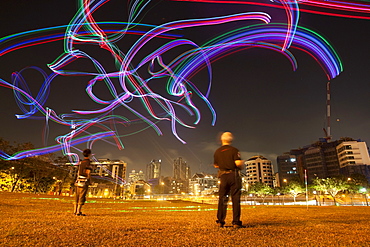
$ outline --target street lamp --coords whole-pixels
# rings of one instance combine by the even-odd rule
[[[367,194],[367,189],[363,187],[363,188],[360,189],[360,193],[363,193],[364,197],[365,197],[366,205],[369,206],[367,199],[367,195],[366,192]]]
[[[317,191],[315,190],[314,189],[313,194],[315,195],[316,207],[317,205],[318,207],[319,201],[317,198]]]
[[[161,191],[162,189],[162,194],[164,194],[164,187],[165,183],[163,182],[161,182],[161,189],[162,187]]]
[[[284,192],[283,195],[283,206],[285,202],[285,190],[282,192]],[[285,182],[285,188],[287,185],[287,179],[283,179],[284,184]]]
[[[305,168],[304,172],[305,178],[305,182],[306,196],[306,201],[307,211],[308,209],[308,184],[307,175],[307,171]]]
[[[11,167],[10,170],[10,177],[12,185],[11,186],[11,191],[12,193],[15,189],[17,184],[17,174],[15,174],[15,167]]]

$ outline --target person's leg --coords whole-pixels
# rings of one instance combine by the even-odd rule
[[[74,190],[75,193],[74,198],[75,196],[74,207],[74,212],[72,212],[76,215],[78,212],[78,206],[80,198],[80,194],[81,190],[80,192],[79,187],[76,186]]]
[[[86,196],[88,188],[88,186],[83,186],[85,187],[79,187],[80,191],[79,204],[78,202],[77,209],[77,215],[81,216],[85,216],[82,212],[82,207],[84,204],[86,200]]]
[[[77,210],[76,211],[78,212],[75,214],[79,216],[82,215],[81,209],[82,209],[83,204],[78,204],[77,206]]]
[[[242,221],[240,221],[241,213],[240,201],[241,193],[241,177],[236,174],[234,174],[234,178],[233,176],[234,182],[231,186],[231,193],[233,209],[233,220],[232,224],[235,225],[242,225]]]
[[[222,225],[224,225],[227,211],[228,197],[229,191],[230,193],[230,188],[229,188],[227,176],[229,174],[225,174],[220,177],[219,194],[219,198],[217,216],[217,220],[216,222]]]

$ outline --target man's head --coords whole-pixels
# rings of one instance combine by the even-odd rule
[[[83,156],[86,157],[90,157],[88,156],[92,153],[90,149],[87,149],[83,150]]]
[[[227,144],[231,144],[233,140],[233,136],[231,132],[224,132],[221,136],[221,141],[223,145]]]

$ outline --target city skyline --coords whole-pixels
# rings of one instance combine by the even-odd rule
[[[206,104],[195,96],[194,101],[199,107],[202,117],[200,123],[193,129],[177,126],[177,133],[187,144],[182,143],[172,134],[170,122],[158,122],[163,134],[159,135],[145,123],[135,121],[121,130],[124,149],[118,149],[113,138],[94,142],[93,151],[96,158],[121,159],[128,164],[127,169],[145,170],[145,166],[153,159],[162,160],[162,174],[171,174],[173,160],[182,156],[193,172],[215,173],[213,166],[213,153],[219,145],[218,136],[225,131],[231,131],[235,137],[234,146],[240,150],[244,160],[256,155],[261,155],[272,161],[276,170],[276,157],[292,149],[304,146],[316,141],[325,135],[323,129],[326,125],[326,89],[327,77],[316,60],[298,49],[290,49],[297,59],[298,67],[294,72],[287,59],[277,52],[260,48],[254,48],[239,51],[212,63],[212,84],[209,100],[216,112],[216,124],[212,127],[212,114]],[[316,31],[327,39],[337,52],[343,63],[343,72],[331,80],[332,136],[333,141],[346,136],[356,139],[370,140],[369,83],[370,72],[366,69],[370,66],[370,47],[363,45],[370,37],[364,30],[370,26],[370,21],[353,18],[344,18],[301,12],[299,25]],[[10,2],[5,4],[0,11],[2,20],[6,24],[0,32],[0,37],[37,29],[64,25],[68,24],[76,12],[76,3],[70,5],[52,0],[47,3],[40,1],[27,1],[18,6]],[[264,11],[270,15],[272,21],[286,21],[284,9],[268,7],[230,4],[211,4],[186,2],[162,1],[156,5],[150,5],[142,15],[141,23],[157,25],[180,19],[200,18],[254,11]],[[44,136],[45,119],[16,119],[15,115],[22,113],[17,104],[10,88],[0,87],[0,110],[2,118],[0,136],[10,142],[15,141],[20,143],[31,142],[38,148],[56,144],[54,138],[69,131],[68,126],[59,126],[53,123],[49,125],[49,136]],[[91,76],[74,76],[66,78],[57,77],[51,86],[50,95],[45,104],[59,114],[77,110],[94,109],[99,106],[86,95],[85,89]],[[10,82],[12,73],[30,66],[40,67],[50,74],[47,65],[54,61],[63,51],[63,40],[24,48],[0,56],[0,79]],[[260,23],[255,21],[179,30],[175,33],[198,44],[202,44],[219,34],[245,25]],[[95,16],[98,21],[127,21],[127,7],[123,1],[113,1],[97,11]],[[31,69],[24,72],[33,95],[37,95],[40,85],[41,75]],[[204,82],[209,80],[203,70],[191,79],[204,91]],[[92,69],[91,63],[80,62],[71,65],[70,69],[80,68]],[[181,111],[178,116],[190,123],[195,119]],[[101,98],[107,96],[101,84],[97,89],[102,91]],[[106,54],[99,51],[98,55],[106,58]],[[1,48],[9,44],[2,41]],[[78,145],[78,149],[83,149],[85,145]],[[170,56],[165,58],[166,63],[170,60]],[[175,57],[180,53],[171,53]]]

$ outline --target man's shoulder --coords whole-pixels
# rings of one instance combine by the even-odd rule
[[[229,152],[231,151],[238,152],[240,151],[236,148],[230,145],[224,145],[220,147],[215,151],[215,153],[228,151]]]
[[[81,161],[80,164],[82,166],[86,169],[91,169],[91,163],[90,159],[85,159]]]
[[[90,162],[90,160],[88,159],[84,159],[80,161],[80,164],[89,164]]]
[[[235,147],[230,145],[224,145],[220,147],[220,149],[224,149],[227,150],[225,149],[232,150],[239,150]]]

